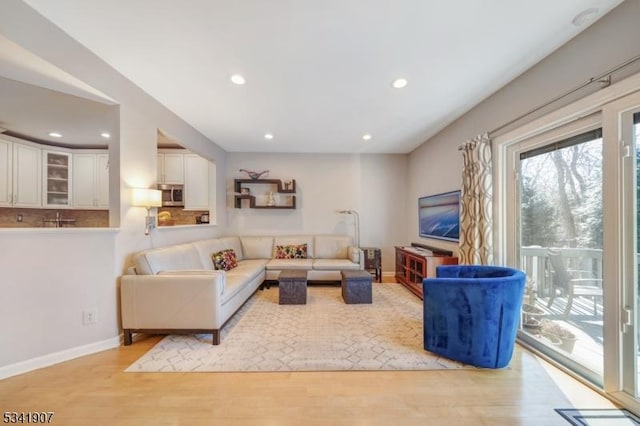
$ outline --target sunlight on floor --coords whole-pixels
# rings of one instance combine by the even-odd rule
[[[571,403],[573,407],[580,408],[617,408],[611,401],[581,383],[540,358],[540,364],[562,392]],[[557,407],[560,408],[567,408],[565,407]]]

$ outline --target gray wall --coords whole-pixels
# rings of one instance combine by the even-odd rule
[[[457,149],[460,144],[478,134],[492,130],[569,90],[635,56],[640,55],[640,0],[627,0],[552,54],[468,112],[411,153],[409,157],[408,186],[406,214],[408,240],[454,250],[458,249],[456,244],[418,237],[417,200],[421,196],[459,189],[461,184],[462,156]],[[557,102],[536,114],[530,115],[526,120],[530,120],[599,89],[597,85],[592,85],[561,102]],[[640,69],[640,63],[614,75],[614,82]],[[516,126],[526,122],[522,119]]]

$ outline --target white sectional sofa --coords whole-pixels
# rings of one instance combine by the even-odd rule
[[[364,256],[361,249],[353,247],[352,237],[343,235],[300,235],[296,236],[223,237],[146,250],[133,256],[134,265],[121,280],[121,314],[125,345],[131,344],[133,332],[166,334],[179,333],[213,333],[213,344],[220,344],[220,330],[229,319],[266,280],[277,280],[280,271],[287,269],[307,270],[308,281],[340,281],[340,270],[364,269]],[[238,266],[228,271],[214,269],[212,254],[227,249],[233,249],[238,261]],[[307,244],[307,259],[275,259],[278,246],[299,245]]]

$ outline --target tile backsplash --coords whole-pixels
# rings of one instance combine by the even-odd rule
[[[55,223],[48,222],[44,222],[45,219],[56,219],[56,213],[59,213],[59,219],[75,219],[74,223],[65,223],[63,227],[109,227],[109,212],[106,210],[84,210],[62,209],[38,209],[16,208],[0,208],[0,227],[7,228],[32,228],[55,227]],[[18,221],[18,216],[22,216],[22,222]]]
[[[165,222],[159,221],[158,224],[160,226],[168,226],[165,224],[170,223],[174,225],[192,225],[198,223],[198,218],[203,214],[208,213],[208,211],[187,211],[180,207],[163,207],[158,209],[158,214],[162,212],[167,212],[171,214],[171,219],[169,222]]]

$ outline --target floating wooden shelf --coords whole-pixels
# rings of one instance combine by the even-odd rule
[[[236,194],[234,197],[234,202],[235,208],[242,208],[242,200],[249,200],[249,208],[260,209],[296,209],[296,180],[291,180],[291,188],[286,189],[282,180],[276,179],[234,179],[234,190]],[[256,205],[256,197],[249,194],[241,194],[243,188],[247,187],[242,185],[275,185],[277,194],[294,194],[290,196],[291,203],[284,205],[276,205],[272,206],[268,205]]]

